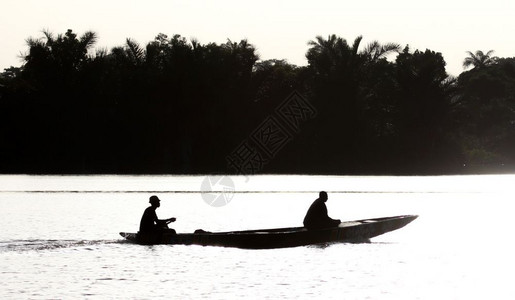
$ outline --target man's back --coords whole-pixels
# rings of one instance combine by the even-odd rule
[[[156,228],[155,222],[157,218],[156,212],[154,207],[150,206],[145,210],[140,222],[140,232],[147,232],[154,231]]]
[[[315,200],[309,208],[307,212],[303,222],[305,227],[308,228],[321,227],[326,219],[328,218],[327,212],[327,208],[325,204],[321,198]]]
[[[327,209],[325,202],[328,198],[326,192],[320,192],[320,197],[314,201],[308,210],[305,217],[303,222],[305,227],[309,229],[317,229],[331,227],[336,226],[340,224],[340,220],[335,220],[329,217]]]

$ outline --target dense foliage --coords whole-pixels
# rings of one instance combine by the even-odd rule
[[[444,57],[438,52],[413,50],[391,43],[361,45],[361,36],[350,43],[338,36],[318,37],[309,43],[306,55],[309,65],[300,68],[283,60],[259,60],[255,47],[246,41],[204,44],[175,35],[171,37],[161,34],[144,47],[129,38],[124,45],[108,50],[95,50],[96,33],[87,32],[79,36],[70,30],[57,36],[46,31],[41,39],[27,39],[28,51],[20,68],[10,67],[0,75],[0,173],[235,173],[226,160],[295,89],[316,108],[316,116],[302,123],[298,132],[257,171],[264,173],[357,174],[438,174],[509,170],[515,163],[515,58],[496,58],[479,51],[465,59],[464,67],[474,67],[454,79],[446,74]]]

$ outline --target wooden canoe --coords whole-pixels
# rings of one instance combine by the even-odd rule
[[[198,230],[193,233],[182,233],[176,234],[171,232],[167,232],[160,234],[148,235],[120,232],[121,236],[130,241],[140,244],[156,244],[189,245],[215,246],[232,247],[252,249],[267,249],[293,247],[336,242],[368,242],[372,238],[394,230],[400,229],[417,218],[419,216],[413,215],[405,215],[401,216],[386,217],[343,222],[337,227],[312,230],[308,230],[304,227],[252,230],[227,232],[207,232],[202,230]]]

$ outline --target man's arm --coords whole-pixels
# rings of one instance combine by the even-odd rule
[[[176,218],[174,217],[171,218],[163,220],[165,222],[167,223],[165,224],[168,224],[172,222],[175,222],[176,220]]]
[[[328,212],[327,207],[324,202],[323,208],[324,206],[324,217],[327,223],[335,226],[340,224],[342,222],[338,219],[332,219],[332,218],[328,216]]]
[[[174,217],[167,219],[161,219],[163,220],[158,219],[156,220],[156,224],[160,224],[165,225],[176,221],[176,218]]]

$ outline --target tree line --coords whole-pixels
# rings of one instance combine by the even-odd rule
[[[296,66],[284,60],[260,60],[255,47],[246,40],[202,44],[198,40],[160,34],[144,47],[129,38],[125,44],[111,49],[93,49],[98,37],[95,32],[87,32],[79,35],[70,30],[57,36],[47,31],[39,38],[28,38],[22,66],[5,69],[0,75],[0,173],[68,173],[173,174],[237,173],[227,165],[227,158],[295,90],[316,108],[316,116],[302,124],[298,133],[261,169],[261,173],[348,174],[446,174],[514,171],[515,159],[515,58],[497,58],[490,52],[468,52],[464,62],[465,71],[457,78],[448,75],[445,69],[446,63],[441,53],[430,50],[415,50],[392,43],[382,44],[376,41],[365,44],[359,36],[351,42],[335,35],[318,36],[307,44],[307,66]]]

